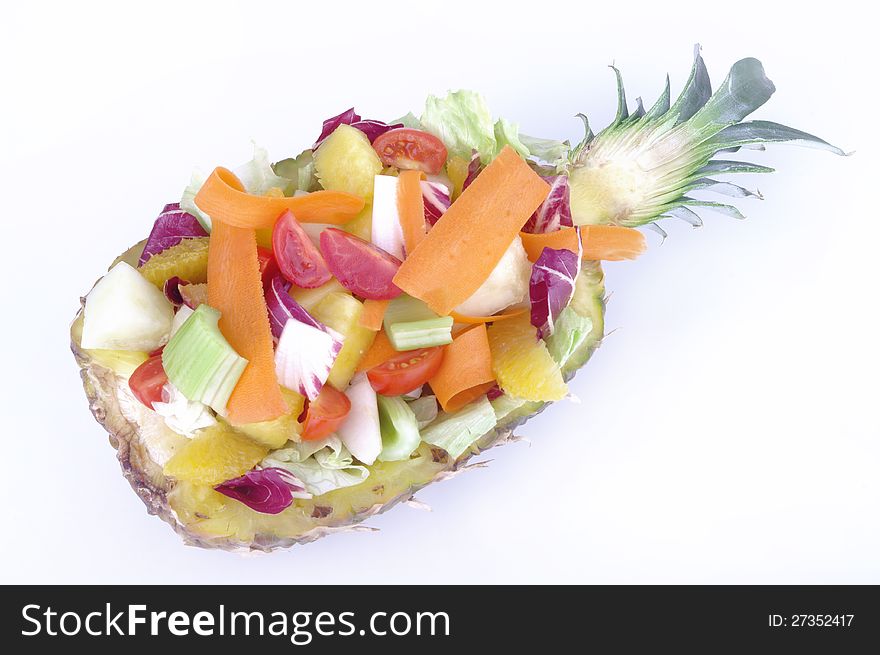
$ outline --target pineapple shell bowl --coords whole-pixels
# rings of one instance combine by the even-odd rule
[[[543,409],[544,403],[496,404],[500,424],[477,440],[471,450],[455,460],[441,449],[423,443],[408,461],[375,463],[368,478],[362,483],[310,499],[299,499],[278,515],[261,514],[209,488],[177,482],[163,474],[163,464],[188,440],[167,427],[161,416],[143,406],[132,394],[126,379],[138,362],[132,362],[123,351],[86,350],[81,347],[83,317],[80,309],[71,325],[71,348],[76,358],[91,412],[108,433],[124,476],[150,512],[168,523],[189,545],[235,551],[270,551],[312,541],[338,530],[372,529],[358,525],[366,519],[412,499],[416,491],[480,464],[469,461],[481,451],[516,440],[512,430]],[[599,264],[583,267],[577,308],[593,317],[593,330],[566,370],[566,377],[572,376],[599,344],[603,332],[604,286]],[[145,242],[141,242],[115,259],[136,265]]]

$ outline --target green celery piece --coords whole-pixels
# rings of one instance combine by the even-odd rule
[[[449,414],[442,411],[437,419],[422,430],[422,440],[432,445],[442,448],[452,457],[457,459],[479,438],[496,427],[496,414],[489,400],[484,395],[480,400],[472,402],[456,412]]]
[[[377,458],[382,462],[407,460],[420,444],[421,440],[417,418],[414,412],[402,397],[387,397],[379,395],[377,400],[383,448]]]
[[[189,400],[201,402],[220,412],[224,411],[229,398],[248,362],[231,347],[220,331],[218,324],[221,312],[205,304],[201,304],[185,322],[164,348],[162,356],[163,366],[170,382]]]
[[[386,328],[395,323],[419,321],[438,318],[438,315],[431,310],[423,301],[404,294],[402,294],[390,302],[386,310],[383,321]]]
[[[421,300],[403,294],[390,302],[383,320],[386,333],[394,348],[399,351],[442,345],[452,343],[451,330],[454,320],[450,317],[440,317],[435,313]]]
[[[398,351],[403,351],[445,345],[452,342],[451,328],[454,322],[453,318],[449,316],[417,321],[395,323],[386,327],[386,333],[393,347]]]

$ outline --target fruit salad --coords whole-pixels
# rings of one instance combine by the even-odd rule
[[[73,327],[73,344],[94,413],[110,432],[126,475],[150,508],[196,545],[266,550],[316,538],[409,499],[420,487],[464,469],[470,456],[511,438],[513,426],[569,394],[568,382],[603,339],[604,291],[601,261],[633,260],[646,249],[643,226],[664,233],[658,222],[678,218],[699,226],[702,208],[740,217],[738,208],[689,194],[702,189],[742,198],[758,194],[714,176],[771,169],[715,155],[767,142],[796,142],[844,153],[812,135],[768,121],[744,120],[776,90],[756,59],[738,61],[714,95],[698,49],[692,72],[677,100],[671,101],[669,86],[651,108],[629,106],[618,70],[618,111],[613,123],[595,135],[584,117],[585,134],[577,143],[527,136],[507,119],[493,119],[482,96],[465,90],[428,98],[423,112],[388,121],[366,120],[351,109],[324,121],[313,144],[297,155],[273,161],[261,147],[241,166],[194,174],[178,200],[161,209],[146,240],[122,255],[88,293]]]

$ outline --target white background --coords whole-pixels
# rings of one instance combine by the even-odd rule
[[[877,297],[876,93],[868,19],[854,1],[813,10],[803,3],[655,3],[654,10],[626,3],[361,2],[156,3],[106,5],[21,3],[5,8],[0,31],[3,324],[0,581],[24,583],[650,582],[737,583],[880,582]],[[490,452],[491,466],[421,492],[433,513],[402,507],[369,522],[378,533],[340,535],[270,556],[245,557],[184,547],[168,526],[149,516],[122,477],[107,438],[89,414],[68,344],[68,325],[82,295],[118,253],[145,236],[161,205],[177,199],[194,166],[234,165],[249,159],[252,137],[279,160],[311,144],[323,119],[354,104],[364,116],[389,119],[422,106],[425,95],[460,87],[482,91],[496,114],[518,122],[529,135],[580,138],[578,110],[601,128],[615,112],[612,60],[621,68],[630,94],[653,102],[668,71],[676,93],[687,76],[698,40],[716,86],[737,58],[758,56],[779,91],[756,115],[818,134],[856,154],[848,158],[783,145],[748,157],[779,172],[751,178],[767,199],[740,201],[748,221],[708,214],[705,229],[670,224],[670,238],[635,262],[608,265],[608,329],[617,328],[572,386],[582,404],[560,403],[520,430],[530,441]]]

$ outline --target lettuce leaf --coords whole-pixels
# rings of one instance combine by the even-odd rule
[[[531,157],[551,165],[559,165],[567,161],[571,150],[570,144],[566,141],[561,141],[550,139],[543,139],[522,134],[519,134],[518,137],[523,146],[529,151]]]
[[[453,413],[441,412],[437,419],[423,429],[421,433],[423,441],[444,449],[452,458],[457,458],[470,448],[474,442],[488,432],[496,427],[496,415],[490,401],[483,395],[479,400],[470,403],[461,409]]]
[[[295,158],[288,158],[275,163],[272,167],[275,174],[289,181],[291,191],[304,191],[309,192],[315,190],[317,186],[317,180],[312,150],[305,150]]]
[[[502,150],[504,146],[509,145],[522,157],[525,158],[530,156],[530,150],[523,143],[520,139],[518,132],[518,125],[510,122],[503,118],[499,118],[494,125],[494,133],[496,141],[496,154]]]
[[[592,332],[593,322],[591,318],[580,315],[570,306],[564,308],[559,314],[555,322],[553,334],[546,339],[546,345],[551,356],[560,368],[564,368],[569,360],[584,344]]]
[[[477,152],[483,164],[487,164],[494,159],[504,146],[510,145],[523,157],[529,157],[529,149],[521,142],[516,125],[504,119],[493,122],[491,114],[483,97],[479,94],[465,89],[449,93],[443,98],[429,96],[426,102],[425,111],[421,118],[422,128],[440,138],[451,155],[470,160],[473,151]]]
[[[276,174],[270,162],[267,150],[253,143],[254,155],[252,159],[233,170],[248,192],[255,195],[265,195],[271,188],[277,188],[286,194],[293,191],[290,188],[291,180]]]
[[[340,488],[357,485],[366,479],[370,473],[367,467],[354,463],[354,458],[338,437],[332,435],[325,440],[307,441],[298,443],[288,442],[287,447],[271,452],[259,465],[264,468],[280,468],[288,471],[301,481],[309,493],[318,496]]]

